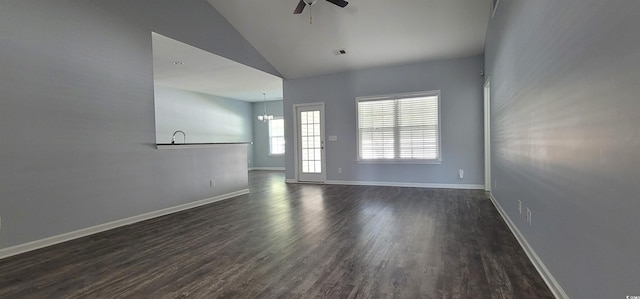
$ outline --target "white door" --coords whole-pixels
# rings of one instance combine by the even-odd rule
[[[294,108],[296,115],[296,161],[298,176],[298,181],[305,182],[323,182],[326,180],[324,139],[324,103],[295,105]]]

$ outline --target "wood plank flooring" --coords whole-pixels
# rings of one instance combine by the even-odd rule
[[[0,298],[304,298],[554,298],[483,191],[413,188],[285,184],[282,172],[252,171],[250,175],[250,194],[182,212],[131,225],[9,258],[0,261]]]

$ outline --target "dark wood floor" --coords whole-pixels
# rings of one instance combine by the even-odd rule
[[[208,298],[217,297],[240,298],[513,298],[552,298],[551,294],[483,191],[384,187],[286,184],[281,172],[253,171],[250,175],[250,194],[186,211],[120,228],[6,259],[0,261],[0,298],[105,298],[122,297],[145,298]]]

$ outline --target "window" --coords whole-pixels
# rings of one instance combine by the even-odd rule
[[[280,118],[276,118],[269,121],[269,141],[270,145],[269,147],[270,151],[269,154],[274,155],[281,155],[285,153],[284,127],[284,119]]]
[[[357,98],[358,138],[358,161],[408,161],[428,163],[440,161],[440,136],[439,105],[440,91],[434,91],[428,92]]]

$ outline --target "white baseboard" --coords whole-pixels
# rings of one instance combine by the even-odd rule
[[[492,194],[491,193],[490,198],[492,202],[521,246],[551,291],[556,298],[570,298],[563,289],[544,264],[514,223],[509,217]]]
[[[274,171],[283,171],[286,169],[283,167],[252,167],[248,169],[250,170],[248,171],[257,170]]]
[[[0,250],[0,259],[12,256],[34,250],[64,242],[94,234],[123,226],[151,219],[185,210],[220,201],[249,193],[249,188],[209,198],[175,206],[130,217],[78,230],[18,245]]]
[[[332,180],[328,180],[325,184],[346,185],[352,185],[375,186],[407,187],[432,188],[455,189],[474,189],[483,190],[485,185],[477,184],[449,184],[427,183],[418,183],[396,182],[390,182],[368,181],[350,181]]]
[[[430,188],[453,189],[463,189],[484,190],[484,185],[480,184],[449,184],[427,183],[418,183],[396,182],[365,181],[352,181],[332,180],[328,180],[324,182],[324,184],[341,185],[349,185],[372,186],[378,186],[401,187],[407,187]],[[299,182],[294,179],[286,179],[284,183],[306,183],[304,182]]]

